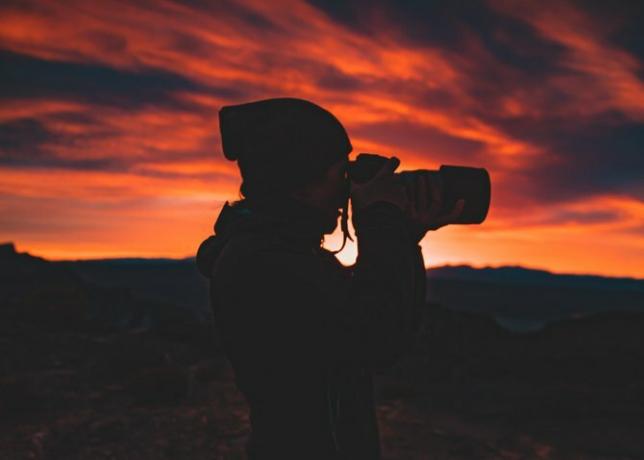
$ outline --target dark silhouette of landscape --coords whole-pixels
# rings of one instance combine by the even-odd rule
[[[412,349],[398,364],[375,378],[384,458],[512,459],[523,458],[644,458],[644,428],[644,280],[556,274],[517,267],[476,269],[465,266],[428,269],[428,294],[419,334]],[[193,259],[126,259],[52,262],[21,252],[9,243],[0,246],[0,409],[1,413],[0,458],[241,458],[248,429],[247,407],[234,385],[232,374],[222,353],[209,311],[207,282],[198,272]]]

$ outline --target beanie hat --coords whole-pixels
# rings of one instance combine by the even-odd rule
[[[247,198],[258,197],[291,191],[307,184],[319,177],[334,163],[348,155],[352,147],[345,129],[336,117],[328,111],[313,103],[302,99],[290,98],[275,98],[224,107],[218,112],[223,153],[228,160],[237,161],[243,179],[242,192]]]

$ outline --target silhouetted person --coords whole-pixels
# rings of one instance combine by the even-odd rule
[[[202,242],[196,259],[201,272],[210,279],[212,307],[225,349],[235,372],[237,385],[249,403],[252,433],[247,447],[250,459],[379,459],[380,450],[372,387],[372,370],[392,365],[407,346],[414,329],[416,307],[425,301],[425,268],[418,243],[428,229],[435,229],[452,221],[460,211],[456,208],[446,217],[436,218],[437,207],[426,203],[427,187],[436,190],[436,183],[420,183],[418,197],[409,196],[392,175],[399,162],[394,157],[368,184],[350,185],[345,172],[352,147],[344,128],[332,114],[309,101],[283,98],[225,107],[220,112],[220,127],[224,155],[238,163],[243,181],[241,188],[244,199],[233,204],[225,204],[215,224],[215,234]],[[320,246],[324,235],[333,231],[341,214],[344,222],[350,193],[359,254],[355,266],[343,267],[332,253]],[[440,199],[438,191],[433,196],[437,205]]]

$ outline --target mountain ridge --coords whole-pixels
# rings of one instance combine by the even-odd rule
[[[447,266],[428,268],[426,300],[432,305],[439,305],[453,311],[468,312],[490,316],[506,328],[519,331],[540,328],[549,323],[580,318],[599,313],[631,312],[644,313],[644,280],[589,275],[559,274],[517,266],[476,268],[465,265]],[[185,313],[201,321],[208,320],[212,314],[209,302],[209,282],[197,270],[194,258],[174,259],[117,258],[64,261],[51,261],[16,251],[14,244],[0,244],[0,266],[9,278],[18,272],[24,273],[34,282],[38,282],[31,273],[36,269],[48,271],[45,280],[56,274],[78,278],[86,285],[118,291],[125,290],[135,299],[145,299],[161,304],[169,302]]]
[[[518,265],[503,265],[497,266],[487,265],[478,267],[467,264],[446,264],[442,265],[426,267],[428,276],[439,278],[456,278],[463,279],[474,273],[486,274],[487,279],[503,275],[509,277],[506,279],[526,279],[530,276],[544,279],[551,277],[564,277],[569,279],[588,280],[613,280],[618,281],[644,283],[644,278],[640,278],[628,276],[615,276],[587,273],[557,272],[541,268],[535,268]],[[168,257],[115,257],[79,259],[49,259],[25,251],[19,252],[15,250],[15,243],[11,242],[0,243],[0,256],[11,247],[16,254],[26,255],[49,262],[66,264],[75,263],[100,263],[118,265],[172,264],[177,263],[194,263],[195,257],[172,258]]]

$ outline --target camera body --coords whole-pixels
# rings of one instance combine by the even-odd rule
[[[459,166],[442,165],[438,171],[431,171],[439,174],[443,190],[443,205],[440,214],[447,214],[454,206],[457,200],[464,199],[464,209],[455,224],[481,224],[485,219],[489,209],[491,193],[491,184],[489,174],[485,169]],[[387,163],[388,158],[379,155],[362,153],[358,155],[357,159],[349,163],[348,172],[349,178],[355,182],[362,183],[369,181]],[[415,170],[413,171],[403,171],[393,174],[401,179],[406,187],[414,187],[418,177],[431,172],[427,170]],[[429,196],[427,202],[432,202]]]

